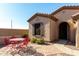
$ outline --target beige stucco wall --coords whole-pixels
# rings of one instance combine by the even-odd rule
[[[17,35],[21,36],[25,34],[28,30],[26,29],[0,29],[0,36],[13,36],[11,35],[17,36]]]
[[[76,47],[79,48],[79,18],[76,23],[76,29],[77,27],[76,34]]]
[[[54,15],[58,20],[58,25],[59,27],[59,24],[63,22],[67,22],[69,24],[70,28],[70,40],[73,41],[74,41],[76,36],[75,37],[75,32],[76,28],[75,30],[75,25],[72,21],[72,20],[71,16],[79,12],[79,10],[73,10],[69,9],[71,10],[66,9],[68,10],[63,10]],[[59,28],[58,27],[58,32],[59,32]]]
[[[73,10],[69,9],[71,10],[65,9],[67,10],[63,10],[54,15],[58,20],[57,22],[56,20],[56,22],[46,17],[47,18],[39,16],[35,17],[32,21],[29,22],[29,36],[31,39],[35,37],[33,34],[33,28],[32,24],[42,22],[44,25],[45,35],[41,38],[43,38],[47,41],[53,41],[57,39],[59,39],[59,25],[63,22],[67,22],[68,23],[70,28],[69,29],[70,31],[68,35],[70,37],[68,37],[72,42],[76,41],[76,40],[78,36],[77,37],[78,33],[75,31],[79,29],[76,28],[76,24],[72,22],[74,21],[71,20],[73,20],[71,16],[79,12],[79,10]]]
[[[50,29],[50,25],[52,25],[52,28],[56,27],[54,26],[55,22],[56,21],[53,21],[50,19],[46,17],[45,19],[45,17],[41,17],[37,16],[37,17],[33,19],[33,20],[29,22],[29,35],[30,39],[35,38],[33,37],[37,37],[33,35],[33,28],[32,24],[42,22],[44,25],[44,30],[45,32],[43,37],[41,38],[44,38],[45,41],[49,41],[56,39],[53,37],[55,37],[54,33],[56,33],[51,31],[56,30],[54,29]],[[53,35],[51,34],[53,33]],[[52,22],[53,23],[51,23],[51,22]],[[51,39],[52,40],[50,40],[50,39]]]
[[[50,40],[53,41],[58,39],[57,36],[58,38],[57,29],[58,25],[57,22],[50,20]]]

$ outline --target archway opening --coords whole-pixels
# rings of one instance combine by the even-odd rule
[[[59,28],[59,39],[61,39],[65,40],[69,39],[69,34],[70,32],[69,28],[69,24],[65,22],[61,22],[63,23],[60,23]]]

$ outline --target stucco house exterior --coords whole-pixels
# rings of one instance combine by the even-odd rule
[[[76,47],[79,47],[79,6],[64,6],[58,9],[52,13],[51,14],[47,14],[37,13],[31,17],[28,21],[29,23],[29,35],[30,39],[35,38],[42,38],[46,41],[50,41],[61,40],[65,40],[73,42],[75,42]]]

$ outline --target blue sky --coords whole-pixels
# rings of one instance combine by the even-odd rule
[[[27,20],[33,15],[34,15],[34,14],[39,12],[40,13],[45,13],[49,14],[53,12],[59,8],[66,5],[79,5],[77,4],[73,4],[59,3],[12,3],[14,4],[10,3],[3,3],[5,4],[1,3],[0,6],[0,28],[11,28],[11,18],[12,20],[12,24],[13,24],[12,28],[23,29],[28,29],[28,24]]]

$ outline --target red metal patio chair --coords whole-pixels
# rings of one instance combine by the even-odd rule
[[[16,36],[11,36],[10,39],[17,38]]]
[[[7,45],[9,44],[9,39],[8,38],[4,38],[4,44]]]
[[[24,39],[23,44],[26,45],[29,43],[29,38],[27,37],[25,38]]]
[[[27,46],[29,42],[29,39],[28,38],[24,38],[23,42],[17,47],[19,48],[23,48]]]

